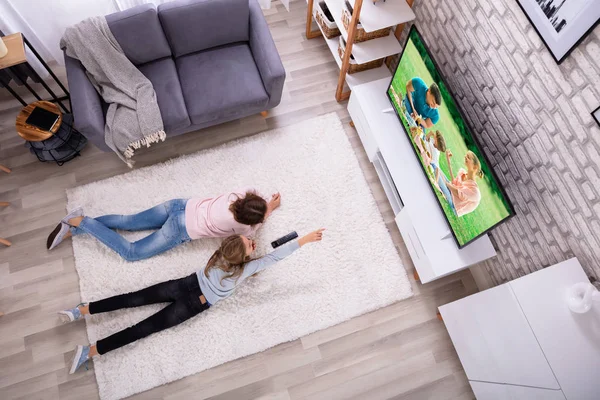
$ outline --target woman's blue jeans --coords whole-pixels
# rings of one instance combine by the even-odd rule
[[[134,215],[107,215],[94,218],[84,217],[78,227],[71,228],[72,235],[86,233],[91,235],[128,261],[136,261],[148,258],[166,251],[191,240],[187,232],[185,224],[185,210],[187,199],[174,199]],[[130,242],[114,230],[116,229],[128,231],[157,230],[146,237],[135,242]]]

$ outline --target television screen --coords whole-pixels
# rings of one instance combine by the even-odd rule
[[[410,31],[396,71],[389,86],[387,94],[412,144],[459,247],[463,247],[514,214],[513,208],[461,113],[456,102],[416,28],[413,26]]]

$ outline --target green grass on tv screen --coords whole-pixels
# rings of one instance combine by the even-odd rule
[[[512,214],[511,205],[504,196],[488,165],[461,116],[454,100],[436,69],[417,31],[412,29],[395,75],[389,90],[390,97],[427,175],[438,200],[460,245],[464,245]],[[424,156],[413,137],[416,131],[411,131],[411,122],[401,104],[407,93],[407,83],[417,77],[421,78],[429,88],[434,81],[438,86],[442,97],[442,103],[438,109],[439,121],[431,127],[423,130],[422,136],[432,131],[440,131],[452,156],[450,160],[451,167],[455,176],[460,169],[466,169],[464,158],[468,151],[472,151],[480,161],[483,177],[474,179],[480,194],[479,204],[472,211],[458,217],[447,199],[433,184],[435,178],[432,169],[424,160]],[[450,170],[445,153],[441,153],[439,159],[439,169],[450,179]],[[452,192],[450,196],[453,201],[458,194]]]

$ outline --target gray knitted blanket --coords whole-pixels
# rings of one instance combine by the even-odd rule
[[[131,167],[134,163],[131,159],[135,150],[144,145],[148,147],[153,143],[165,140],[166,136],[154,89],[151,83],[127,58],[109,28],[105,17],[93,17],[67,28],[60,44],[68,56],[78,59],[83,65],[92,84],[108,105],[105,128],[105,142],[112,149]]]

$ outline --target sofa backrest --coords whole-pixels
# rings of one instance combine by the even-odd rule
[[[236,42],[249,41],[249,0],[178,0],[159,5],[158,12],[160,21],[174,56],[177,57],[218,46]]]
[[[150,4],[144,4],[119,12],[112,14],[106,16],[108,26],[128,58],[135,65],[139,65],[165,57],[170,57],[172,53],[162,28],[154,5]]]

